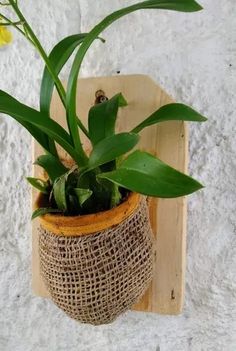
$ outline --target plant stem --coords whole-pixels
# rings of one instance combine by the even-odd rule
[[[64,106],[66,106],[66,93],[62,84],[60,80],[55,72],[47,55],[41,44],[34,33],[31,27],[28,23],[20,10],[13,0],[9,0],[12,5],[13,8],[18,16],[20,20],[24,21],[24,24],[28,33],[30,36],[36,48],[40,54],[44,61],[46,65],[48,70],[52,77],[56,86],[58,93]],[[87,130],[79,118],[77,116],[77,123],[79,127],[88,138],[89,138],[89,134]]]
[[[9,0],[10,3],[18,17],[20,21],[23,25],[25,30],[25,32],[22,30],[9,19],[4,16],[2,16],[9,24],[13,25],[13,27],[20,31],[21,34],[38,50],[46,65],[51,75],[52,75],[51,71],[49,69],[48,64],[48,62],[50,67],[50,63],[46,54],[40,43],[34,34],[31,28],[28,24],[26,20],[23,15],[18,8],[17,4],[13,1]],[[54,156],[58,157],[57,150],[55,144],[55,142],[49,138],[48,137],[48,142],[50,147],[50,151]],[[56,84],[54,77],[55,76],[56,76],[55,73],[53,77],[55,84]],[[57,76],[58,82],[59,80]]]
[[[19,25],[24,24],[20,21],[16,22],[8,23],[10,22],[3,23],[5,22],[0,22],[0,26],[8,26],[17,25],[15,26]]]
[[[16,22],[13,22],[8,18],[2,14],[0,12],[0,17],[6,21],[7,21],[7,24],[12,26],[17,30],[28,39],[31,43],[31,44],[35,45],[34,44],[30,38],[27,38],[23,30],[22,30],[17,26]],[[4,25],[6,25],[5,23]]]
[[[81,121],[78,117],[76,117],[77,119],[77,123],[79,127],[88,139],[90,140],[89,132],[87,130]]]
[[[20,21],[24,22],[24,27],[26,31],[27,35],[22,31],[20,30],[25,37],[31,41],[41,56],[44,61],[49,72],[53,79],[57,89],[59,95],[62,102],[65,107],[66,105],[66,93],[62,84],[60,80],[55,72],[53,67],[46,53],[37,37],[34,33],[31,27],[17,5],[17,2],[14,2],[14,0],[9,0],[9,2],[12,6]],[[87,157],[82,147],[82,145],[80,139],[80,135],[78,138],[78,151],[80,152],[85,163],[87,162]],[[78,117],[76,117],[77,119],[77,123],[78,125],[85,134],[88,138],[89,136],[88,132]]]
[[[0,2],[0,6],[11,6],[11,4],[9,3],[4,3]]]
[[[18,17],[19,17],[20,21],[24,22],[24,27],[26,28],[27,32],[29,35],[31,40],[33,41],[34,45],[43,59],[47,67],[47,68],[53,79],[57,88],[59,95],[63,103],[65,103],[65,91],[63,86],[60,80],[57,75],[56,75],[54,70],[48,57],[41,44],[34,33],[31,27],[26,20],[24,16],[18,7],[18,6],[13,0],[9,0],[9,1]]]
[[[0,12],[0,17],[6,21],[6,23],[0,23],[0,25],[4,25],[5,26],[7,25],[12,26],[22,34],[34,47],[36,47],[35,43],[33,41],[30,37],[26,35],[24,31],[19,28],[18,25],[25,25],[25,22],[20,21],[18,22],[13,22],[8,18],[2,14]],[[89,140],[91,139],[87,130],[79,118],[77,116],[77,123],[79,127]],[[62,102],[64,105],[65,107],[65,102],[64,104],[65,99],[65,92],[64,92],[64,102],[62,99]],[[56,85],[55,79],[54,82]],[[25,29],[28,30],[28,28]],[[53,77],[52,77],[53,79],[55,78]]]

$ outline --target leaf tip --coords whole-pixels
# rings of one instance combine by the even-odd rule
[[[127,101],[124,97],[122,93],[119,93],[119,107],[124,107],[128,106],[128,102]]]
[[[197,12],[198,11],[200,11],[204,9],[202,5],[198,3],[197,2],[198,8]]]
[[[193,192],[195,192],[204,188],[205,188],[205,186],[199,182],[197,180],[193,179],[195,182],[195,186]]]
[[[194,0],[192,0],[192,5],[190,1],[190,4],[192,12],[199,11],[203,10],[203,9],[202,5],[197,2]]]
[[[39,216],[40,216],[39,210],[37,209],[32,213],[31,217],[31,221],[38,217]]]

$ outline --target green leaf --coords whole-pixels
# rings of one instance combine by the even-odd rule
[[[46,151],[55,155],[56,153],[51,148],[49,143],[49,139],[46,133],[45,133],[40,130],[35,126],[27,122],[22,121],[24,120],[17,119],[17,117],[15,117],[15,120],[23,126],[31,135],[43,148]]]
[[[148,153],[139,151],[135,151],[121,164],[120,168],[114,171],[106,173],[100,173],[97,177],[109,180],[114,183],[135,192],[150,196],[165,198],[174,198],[192,193],[204,187],[198,182],[192,178],[178,171],[167,165],[157,158]]]
[[[88,33],[81,33],[69,36],[60,41],[52,50],[48,58],[57,76],[58,75],[78,45],[80,45]],[[41,85],[40,98],[40,111],[44,113],[50,118],[50,106],[54,87],[55,83],[46,65],[44,69]],[[80,118],[76,117],[77,122],[79,126],[88,138],[88,133],[86,129],[79,119]],[[106,41],[102,38],[97,38],[104,42]],[[49,144],[52,144],[51,140]]]
[[[33,125],[29,123],[22,120],[16,116],[13,118],[26,129],[32,136],[46,151],[51,152],[50,147],[49,149],[48,137],[46,134]],[[1,104],[1,95],[0,97],[0,106]]]
[[[93,145],[96,145],[100,141],[105,138],[114,134],[115,132],[115,125],[117,117],[118,109],[120,107],[126,106],[128,104],[120,92],[110,99],[102,103],[100,103],[92,107],[89,112],[88,122],[90,139]]]
[[[88,34],[79,48],[75,57],[70,73],[67,87],[66,102],[66,107],[68,114],[68,122],[70,127],[69,129],[71,133],[75,147],[78,142],[78,132],[76,128],[76,104],[77,82],[79,71],[84,58],[89,48],[93,42],[100,34],[103,31],[108,27],[114,22],[120,18],[128,14],[141,9],[163,9],[187,12],[192,12],[201,10],[202,8],[196,1],[192,0],[151,0],[147,1],[144,1],[130,6],[117,11],[109,15],[93,28]]]
[[[65,65],[77,46],[81,44],[87,34],[85,33],[79,33],[81,34],[72,35],[65,38],[58,43],[52,50],[49,55],[49,60],[50,60],[56,74],[58,75],[61,71],[64,65]],[[49,116],[50,114],[50,108],[51,100],[53,92],[54,84],[55,84],[53,79],[46,66],[45,66],[42,80],[41,84],[40,99],[40,110],[44,113]]]
[[[47,182],[43,180],[38,178],[28,177],[26,178],[27,180],[30,184],[41,192],[45,194],[48,194],[48,189],[49,187]]]
[[[0,112],[4,113],[12,117],[20,123],[25,127],[25,122],[29,123],[33,125],[35,130],[41,131],[61,145],[64,150],[68,152],[71,156],[78,164],[83,163],[84,159],[74,148],[71,143],[71,139],[69,134],[55,121],[46,117],[40,112],[28,106],[21,103],[11,96],[5,92],[0,90]]]
[[[87,34],[78,34],[76,35],[72,35],[65,38],[56,45],[53,49],[49,55],[49,60],[54,69],[57,76],[73,52],[76,47],[82,42],[86,35]],[[49,117],[50,117],[50,106],[54,87],[55,83],[46,65],[44,69],[41,85],[40,96],[40,111]],[[51,153],[57,156],[57,153],[54,141],[49,138],[48,139],[49,146]]]
[[[75,188],[74,187],[74,191],[78,199],[80,205],[81,207],[84,203],[85,202],[90,198],[93,193],[94,192],[89,189]]]
[[[66,173],[68,170],[60,161],[60,160],[52,155],[48,154],[46,155],[42,155],[38,157],[34,164],[37,165],[41,166],[47,173],[51,181],[54,182],[56,178],[57,178]]]
[[[190,107],[180,103],[172,103],[161,107],[150,116],[132,130],[133,133],[139,133],[140,131],[148,126],[155,124],[160,122],[173,120],[188,121],[203,122],[207,120],[207,118],[203,116],[194,110]]]
[[[33,213],[31,218],[32,220],[39,216],[42,216],[48,213],[61,213],[61,211],[57,209],[51,208],[40,208],[36,209]]]
[[[90,156],[88,166],[90,170],[104,164],[116,159],[117,158],[131,150],[139,141],[139,135],[132,133],[121,133],[114,135],[110,136],[102,140],[98,143],[94,147]]]
[[[162,9],[178,11],[185,12],[193,12],[198,11],[203,9],[202,6],[195,1],[193,0],[163,0],[148,0],[150,1],[145,1],[141,3],[136,5],[137,6],[143,6],[140,8],[147,9]]]
[[[62,211],[62,212],[66,212],[67,210],[66,190],[66,185],[67,175],[64,175],[56,179],[53,185],[53,192],[54,198],[56,202],[58,209]]]
[[[54,181],[53,188],[53,192],[54,198],[58,207],[61,211],[65,212],[68,210],[67,201],[67,190],[70,191],[68,190],[72,187],[75,180],[74,173],[77,169],[76,165],[73,167],[64,174],[59,177]]]

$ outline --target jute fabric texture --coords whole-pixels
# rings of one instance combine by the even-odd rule
[[[145,292],[152,278],[153,262],[153,236],[150,225],[147,201],[142,196],[136,211],[118,225],[92,234],[77,236],[60,236],[48,231],[41,226],[40,231],[39,249],[41,273],[48,290],[54,303],[72,318],[81,322],[98,325],[112,322],[115,318],[135,304]]]

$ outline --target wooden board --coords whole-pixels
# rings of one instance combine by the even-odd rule
[[[150,213],[155,239],[155,253],[154,276],[153,282],[140,302],[134,306],[134,310],[146,311],[167,314],[177,314],[181,312],[183,303],[184,289],[186,233],[186,198],[179,198],[175,199],[150,199]],[[173,101],[167,94],[148,77],[143,75],[131,75],[127,76],[102,77],[82,79],[78,80],[78,100],[77,113],[86,126],[89,108],[94,104],[96,91],[102,89],[108,98],[121,91],[128,102],[128,107],[120,109],[118,119],[118,130],[123,131],[128,131],[161,106]],[[147,128],[143,131],[139,147],[155,154],[165,162],[179,170],[186,172],[187,164],[188,135],[185,123],[181,122],[171,121]],[[34,294],[44,297],[50,297],[42,281],[39,269],[37,219],[33,222],[32,267],[32,286]],[[56,93],[54,95],[52,106],[52,117],[65,127],[65,111]],[[40,146],[34,143],[34,159],[43,152]],[[34,166],[34,176],[40,177],[40,167]],[[89,140],[83,139],[85,147],[89,148]],[[33,202],[37,193],[33,191]]]

